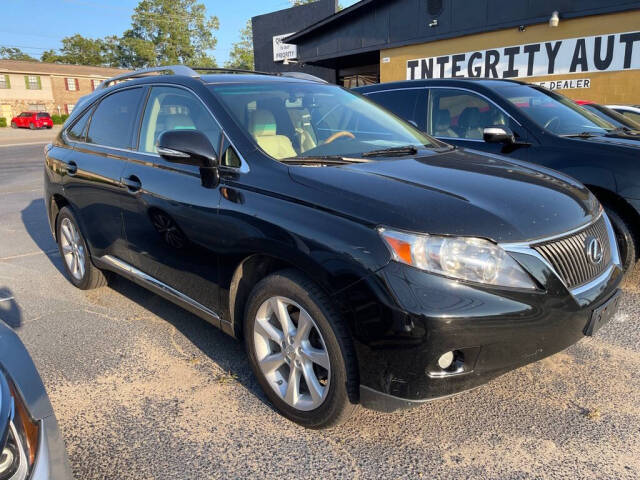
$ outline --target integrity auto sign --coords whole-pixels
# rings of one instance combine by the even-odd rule
[[[501,78],[518,78],[572,73],[640,69],[640,31],[607,35],[583,37],[536,43],[426,58],[407,60],[407,79],[474,77]]]

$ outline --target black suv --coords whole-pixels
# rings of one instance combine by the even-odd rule
[[[512,80],[472,79],[443,79],[395,82],[363,87],[355,89],[405,119],[413,123],[426,133],[456,146],[504,155],[508,157],[537,163],[573,176],[588,187],[605,207],[615,229],[624,269],[628,269],[636,262],[640,249],[640,133],[625,127],[617,127],[565,97],[541,87]]]
[[[244,338],[250,363],[266,395],[285,416],[308,427],[326,427],[345,419],[357,403],[381,410],[392,410],[475,387],[507,371],[552,354],[595,332],[615,311],[621,271],[617,246],[609,220],[594,196],[573,178],[516,160],[455,149],[426,135],[378,106],[346,90],[314,79],[256,74],[201,74],[186,67],[171,67],[112,78],[77,107],[56,140],[46,150],[45,185],[47,214],[71,283],[84,290],[105,284],[105,272],[119,273],[195,313],[236,338]]]

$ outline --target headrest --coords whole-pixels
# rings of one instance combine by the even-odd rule
[[[272,113],[267,110],[257,109],[252,116],[252,133],[254,137],[265,136],[275,136],[277,131],[275,118]]]
[[[196,128],[196,127],[191,117],[185,114],[169,114],[164,117],[165,125],[166,130],[192,130]]]

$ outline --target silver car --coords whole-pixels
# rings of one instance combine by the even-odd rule
[[[41,379],[29,354],[21,341],[13,331],[0,322],[0,480],[64,480],[73,479],[62,437],[50,402]]]

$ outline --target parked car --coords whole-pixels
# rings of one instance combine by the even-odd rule
[[[638,105],[631,106],[623,105],[607,105],[607,107],[629,118],[635,122],[640,124],[640,106]]]
[[[45,200],[48,218],[71,282],[81,290],[105,285],[107,272],[116,272],[180,305],[244,342],[253,371],[272,404],[286,417],[308,427],[327,427],[346,419],[357,403],[380,410],[394,410],[475,387],[505,372],[557,352],[597,330],[615,311],[622,272],[613,230],[597,199],[577,180],[545,168],[494,155],[457,149],[430,137],[376,105],[340,87],[295,74],[203,74],[181,66],[141,71],[109,80],[75,111],[55,141],[46,149]]]
[[[17,116],[12,118],[11,123],[11,128],[21,128],[40,129],[44,128],[51,129],[53,126],[53,122],[50,116],[47,112],[23,112]]]
[[[40,377],[26,349],[16,334],[0,320],[0,480],[71,480],[72,476],[63,440],[51,405]]]
[[[587,186],[603,204],[614,226],[625,271],[634,265],[640,252],[640,164],[637,160],[640,153],[640,135],[614,126],[576,104],[572,100],[541,87],[511,80],[467,79],[446,79],[442,80],[421,80],[387,83],[355,89],[435,137],[457,146],[503,155],[509,158],[533,162],[571,175]]]
[[[630,117],[622,115],[622,114],[605,106],[601,105],[591,101],[579,100],[575,102],[617,128],[627,129],[635,131],[640,131],[640,124],[633,121]]]

